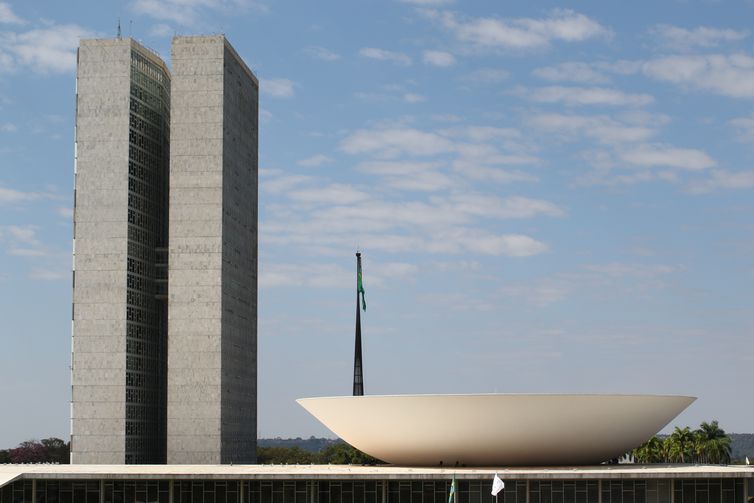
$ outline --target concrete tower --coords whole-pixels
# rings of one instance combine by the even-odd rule
[[[75,150],[74,235],[71,440],[72,463],[164,463],[166,458],[166,349],[167,321],[165,305],[167,202],[170,78],[167,68],[161,59],[132,39],[82,40],[78,54]]]
[[[256,442],[257,297],[257,175],[258,81],[223,36],[205,37],[176,37],[173,42],[174,81],[160,58],[131,39],[85,40],[80,44],[77,75],[72,358],[71,459],[73,463],[254,463]]]
[[[256,434],[257,336],[257,193],[258,81],[223,36],[174,37],[172,49],[173,78],[171,104],[171,138],[169,227],[168,418],[167,463],[250,463],[255,461]]]

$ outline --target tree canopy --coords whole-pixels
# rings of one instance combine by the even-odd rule
[[[664,438],[654,437],[632,451],[635,460],[640,463],[697,463],[728,464],[731,460],[731,439],[719,425],[717,420],[709,422],[702,422],[699,428],[693,431],[688,427],[676,427],[670,435]]]
[[[280,447],[274,446],[257,448],[257,459],[260,464],[368,464],[382,464],[382,461],[376,459],[341,441],[328,444],[317,452],[306,451],[297,446],[289,447]]]

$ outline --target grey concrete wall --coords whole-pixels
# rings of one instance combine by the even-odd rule
[[[167,460],[168,464],[220,464],[221,426],[221,346],[222,174],[223,58],[221,37],[175,37],[172,45],[171,142],[169,227],[168,372],[168,430]]]
[[[238,463],[254,461],[256,436],[256,316],[257,98],[256,81],[221,35],[208,37],[177,37],[173,39],[172,62],[169,257],[168,346],[168,464]]]
[[[71,458],[73,463],[115,464],[124,462],[125,415],[126,283],[129,118],[130,40],[87,40],[81,42],[78,59],[76,114],[76,160],[74,225],[74,281],[73,296]]]
[[[257,201],[258,184],[258,83],[232,48],[226,43],[225,56],[223,137],[223,182],[222,321],[222,449],[221,458],[223,463],[252,463],[256,461],[257,405]]]

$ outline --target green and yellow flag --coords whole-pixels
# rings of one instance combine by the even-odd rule
[[[456,490],[456,479],[454,478],[453,477],[449,492],[448,503],[454,503]]]
[[[365,291],[363,285],[362,276],[361,261],[359,256],[357,271],[357,292],[361,294],[362,303],[362,307],[365,312],[366,310]]]

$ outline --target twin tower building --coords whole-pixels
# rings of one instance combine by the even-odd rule
[[[257,419],[257,234],[258,157],[258,81],[224,36],[174,37],[172,44],[172,71],[155,53],[131,39],[83,40],[79,46],[76,99],[71,441],[72,463],[121,464],[207,464],[255,462]]]

